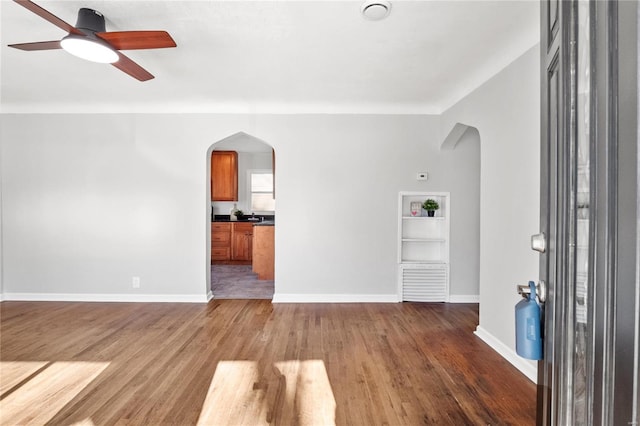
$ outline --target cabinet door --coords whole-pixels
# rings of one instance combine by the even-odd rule
[[[211,233],[211,259],[219,261],[228,261],[231,257],[231,224],[227,223],[213,223]]]
[[[253,225],[249,223],[235,223],[234,226],[232,240],[233,238],[232,247],[232,260],[240,260],[251,261],[252,256]]]
[[[237,201],[238,197],[238,179],[237,152],[233,151],[213,151],[211,159],[211,197],[212,201]]]
[[[216,261],[228,261],[230,258],[230,249],[227,247],[212,247],[211,250],[211,260]]]

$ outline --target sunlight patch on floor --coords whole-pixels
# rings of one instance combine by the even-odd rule
[[[2,397],[11,389],[27,378],[31,375],[36,373],[40,369],[45,368],[50,362],[20,362],[16,361],[14,362],[0,362],[0,397]]]
[[[274,423],[278,424],[319,425],[335,425],[335,414],[336,404],[323,360],[295,360],[279,362],[261,372],[256,361],[222,361],[218,363],[213,377],[198,421],[198,425],[258,425]]]
[[[303,361],[295,360],[275,363],[276,367],[286,379],[286,406],[293,407],[297,417],[297,424],[302,426],[323,425],[335,425],[335,417],[336,403],[323,360],[309,360]]]
[[[50,420],[103,371],[111,364],[107,362],[25,362],[1,361],[0,366],[0,375],[2,379],[0,407],[0,424],[44,424]],[[82,425],[91,425],[89,418]]]
[[[70,426],[96,426],[90,418],[87,419],[85,419],[79,422],[74,423]]]
[[[260,376],[256,363],[252,361],[220,361],[217,366],[198,422],[201,426],[212,425],[254,425],[267,424],[267,406],[264,402],[265,393],[263,389],[254,389],[254,383],[259,382]]]

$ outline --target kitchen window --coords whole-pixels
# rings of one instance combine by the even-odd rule
[[[254,212],[271,213],[275,211],[275,200],[273,194],[273,174],[271,171],[251,170],[249,172],[249,188],[251,203],[251,211]]]

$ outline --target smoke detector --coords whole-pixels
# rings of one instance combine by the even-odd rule
[[[362,4],[361,8],[361,12],[364,17],[369,20],[381,20],[385,18],[389,15],[391,7],[391,3],[389,1],[379,0],[369,0]]]

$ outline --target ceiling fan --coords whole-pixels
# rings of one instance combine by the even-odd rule
[[[76,56],[96,62],[110,63],[115,67],[141,81],[147,81],[155,77],[135,62],[120,52],[120,50],[150,49],[176,47],[176,43],[166,31],[132,31],[106,32],[104,16],[100,12],[87,8],[81,8],[78,13],[77,23],[75,27],[62,20],[40,6],[29,0],[13,0],[37,15],[69,33],[61,40],[13,44],[8,46],[18,49],[27,51],[63,49]]]

